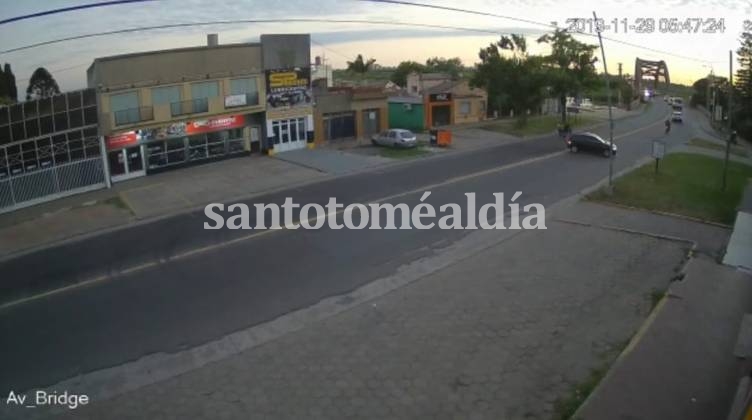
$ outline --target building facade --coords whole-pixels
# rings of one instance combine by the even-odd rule
[[[19,103],[0,108],[0,213],[9,211],[76,193],[106,187],[108,182],[103,158],[103,145],[98,135],[98,118],[96,93],[92,88]]]
[[[261,43],[218,45],[214,43],[206,46],[130,54],[96,59],[87,72],[89,87],[96,89],[100,120],[100,134],[104,136],[109,173],[115,182],[178,166],[262,151],[262,134],[266,102]]]
[[[266,111],[265,115],[266,139],[265,148],[270,154],[314,146],[313,96],[311,86],[310,34],[289,34],[287,35],[261,35],[261,40],[266,96]]]
[[[381,88],[355,87],[340,87],[328,89],[315,90],[316,104],[314,115],[315,125],[315,142],[319,144],[334,141],[349,141],[353,140],[359,143],[370,140],[371,136],[388,128],[388,115],[387,96]]]

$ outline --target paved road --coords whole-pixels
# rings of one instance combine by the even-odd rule
[[[5,339],[0,351],[0,392],[50,385],[64,378],[133,360],[150,353],[178,351],[272,319],[287,312],[310,305],[327,296],[344,293],[373,280],[394,273],[401,265],[417,259],[464,237],[465,231],[423,230],[318,230],[278,231],[102,282],[0,310],[0,333]],[[203,231],[204,214],[193,213],[50,249],[3,263],[2,297],[10,297],[16,281],[46,287],[55,282],[65,284],[168,257],[195,248],[247,235],[249,231]],[[261,197],[249,202],[282,203],[285,197],[292,197],[298,203],[324,203],[333,196],[343,203],[367,202],[473,173],[561,151],[561,141],[552,137],[457,155],[450,154],[380,171],[330,180],[306,187]],[[538,202],[549,205],[598,181],[607,174],[607,160],[590,154],[565,154],[433,188],[428,201],[436,207],[449,202],[463,203],[465,192],[477,192],[479,206],[492,198],[492,193],[522,191],[521,203]],[[644,131],[620,137],[615,169],[625,168],[650,152],[650,140],[664,136],[661,122],[668,109],[658,101],[646,113],[617,123],[616,135],[647,127]],[[690,126],[677,126],[667,139],[672,145],[686,141],[692,130]],[[421,194],[413,194],[388,201],[416,204]]]

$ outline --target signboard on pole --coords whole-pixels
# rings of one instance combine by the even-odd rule
[[[664,157],[665,153],[665,143],[657,140],[654,140],[652,144],[652,155],[655,160],[655,173],[658,174],[659,165],[659,161]]]
[[[660,141],[654,140],[652,144],[652,154],[653,158],[657,159],[661,159],[664,157],[665,153],[665,143],[664,143]]]

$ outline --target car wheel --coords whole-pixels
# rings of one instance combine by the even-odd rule
[[[577,153],[579,149],[578,149],[577,145],[574,145],[574,144],[570,146],[570,151],[574,153]]]
[[[604,158],[605,157],[609,157],[611,156],[611,152],[607,149],[603,151]]]

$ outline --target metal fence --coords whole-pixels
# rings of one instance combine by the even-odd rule
[[[0,213],[7,212],[74,194],[106,187],[105,170],[101,156],[78,160],[5,178],[0,178]]]

